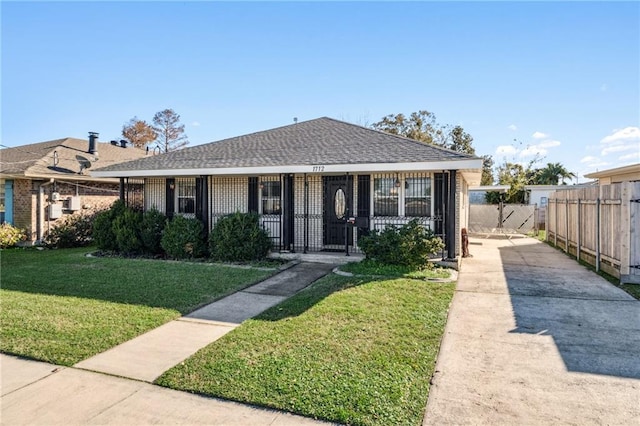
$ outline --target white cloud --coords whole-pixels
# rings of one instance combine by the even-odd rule
[[[630,126],[620,130],[616,129],[609,135],[600,140],[601,155],[604,156],[609,154],[630,151],[634,151],[633,153],[622,156],[626,158],[636,158],[638,153],[640,153],[640,127]]]
[[[608,89],[608,85],[605,83],[600,86],[600,91],[602,92],[606,92]]]
[[[582,163],[593,163],[598,161],[600,160],[596,157],[592,156],[585,156],[587,157],[583,157],[580,161]]]
[[[630,161],[640,160],[640,151],[639,151],[637,152],[636,152],[619,157],[619,160],[621,161],[628,162],[626,161],[632,162]]]
[[[197,121],[195,121],[191,123],[191,126],[195,127],[199,127],[201,124]]]
[[[545,156],[548,152],[545,148],[539,145],[530,145],[520,152],[519,155],[521,157],[532,157],[536,155],[543,156]]]
[[[549,136],[549,135],[542,132],[537,131],[533,133],[532,137],[535,139],[541,139],[548,138]]]
[[[501,145],[496,148],[496,154],[515,154],[517,151],[515,147],[510,145]]]
[[[619,145],[608,146],[601,150],[601,155],[606,155],[610,153],[618,152],[622,152],[632,150],[640,150],[640,145],[635,144],[631,144],[625,145],[626,144],[621,144]]]
[[[515,131],[517,130],[517,126],[514,124],[512,124],[507,127],[510,130]]]
[[[537,145],[538,147],[545,148],[549,148],[558,146],[562,145],[560,141],[548,139],[549,140],[546,140]]]
[[[602,139],[600,143],[605,144],[624,142],[633,141],[640,142],[640,127],[629,126],[621,130],[614,130],[614,133]]]

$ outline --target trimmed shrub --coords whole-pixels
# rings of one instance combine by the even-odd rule
[[[267,232],[260,227],[259,216],[254,213],[241,213],[237,212],[226,216],[220,219],[216,224],[209,237],[209,245],[211,257],[216,260],[225,261],[238,262],[262,260],[266,257],[271,247],[271,241]]]
[[[121,200],[117,200],[111,207],[111,208],[96,215],[93,225],[93,238],[99,249],[111,251],[117,251],[118,247],[115,234],[113,228],[113,223],[117,217],[121,216],[126,209],[125,203]]]
[[[172,220],[168,222],[164,230],[161,240],[161,246],[167,255],[175,259],[185,259],[202,257],[206,255],[206,246],[204,236],[204,227],[201,221],[197,219],[186,218],[177,214]]]
[[[126,208],[122,213],[114,219],[112,226],[112,230],[115,237],[118,252],[127,255],[141,253],[143,246],[140,236],[140,231],[142,220],[142,213]]]
[[[0,249],[9,248],[15,246],[17,243],[26,239],[26,235],[23,229],[15,227],[10,224],[6,223],[2,223],[0,226]]]
[[[143,213],[142,220],[140,227],[140,237],[144,252],[151,254],[160,254],[164,251],[161,246],[161,240],[164,229],[167,224],[167,219],[165,215],[154,208]]]
[[[373,230],[369,236],[361,237],[358,244],[367,258],[384,264],[395,265],[401,265],[419,269],[432,267],[429,257],[444,248],[444,244],[440,238],[435,236],[431,230],[424,227],[418,219],[414,219],[401,227],[391,225],[386,227],[383,231]]]
[[[67,218],[65,222],[51,229],[44,238],[43,244],[48,247],[65,248],[84,247],[90,245],[93,241],[93,223],[97,215],[95,214],[86,214],[74,215]]]

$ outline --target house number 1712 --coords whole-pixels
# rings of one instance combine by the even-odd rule
[[[318,166],[313,166],[312,172],[323,172],[325,168],[325,166],[324,165],[320,165]]]

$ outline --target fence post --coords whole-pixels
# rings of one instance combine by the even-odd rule
[[[631,229],[630,216],[631,212],[630,207],[631,182],[623,182],[621,185],[621,199],[620,218],[621,232],[620,239],[621,237],[620,258],[620,275],[630,275],[631,253]]]
[[[577,203],[577,252],[576,257],[578,261],[580,261],[581,255],[581,245],[582,241],[581,234],[581,200],[582,199],[578,198]]]
[[[600,208],[601,200],[599,196],[596,201],[596,255],[595,264],[596,272],[600,272]]]
[[[555,205],[554,216],[555,214],[554,223],[554,246],[557,247],[558,227],[558,202],[557,198],[553,201],[555,201]]]
[[[565,246],[565,251],[568,255],[569,251],[569,223],[568,198],[566,198],[566,193],[565,196]]]

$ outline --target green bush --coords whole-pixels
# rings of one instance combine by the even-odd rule
[[[84,247],[90,245],[93,241],[93,224],[97,214],[87,214],[73,215],[67,218],[65,222],[51,229],[44,238],[43,244],[48,247],[65,248]]]
[[[176,259],[195,258],[206,256],[206,246],[204,236],[204,227],[201,221],[197,219],[186,218],[177,214],[165,227],[161,240],[161,248],[171,257]]]
[[[140,229],[140,237],[144,252],[151,254],[161,254],[163,251],[161,245],[162,234],[167,223],[167,219],[165,215],[154,208],[143,213]]]
[[[390,265],[402,265],[417,269],[431,267],[429,257],[444,248],[444,244],[440,238],[435,236],[431,230],[424,227],[416,218],[405,225],[400,227],[392,225],[386,227],[383,231],[375,230],[368,236],[361,237],[358,244],[364,253],[367,259]]]
[[[122,213],[114,219],[112,226],[112,230],[114,234],[118,252],[127,255],[141,253],[143,246],[140,235],[140,231],[142,220],[142,213],[126,208]]]
[[[237,262],[262,260],[266,257],[271,246],[271,242],[268,233],[260,227],[259,216],[254,213],[241,213],[237,212],[226,216],[220,219],[216,224],[209,237],[209,245],[211,257],[215,260]]]
[[[24,231],[7,223],[2,223],[0,226],[0,249],[12,247],[16,245],[17,243],[26,239],[26,235]]]
[[[121,200],[117,200],[111,207],[111,208],[96,215],[93,225],[93,238],[98,248],[102,250],[117,251],[118,247],[115,234],[113,228],[113,223],[115,219],[123,214],[126,209],[125,203]]]

